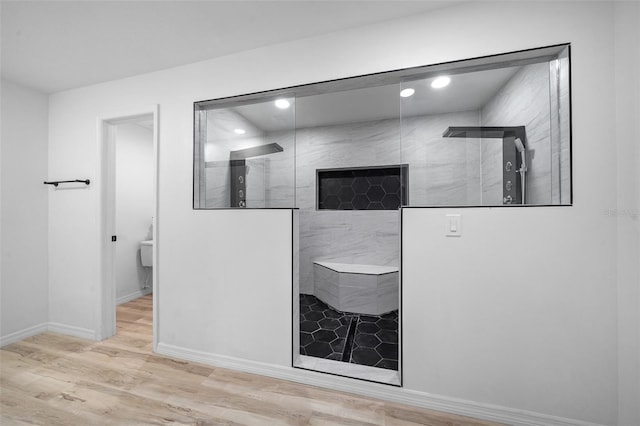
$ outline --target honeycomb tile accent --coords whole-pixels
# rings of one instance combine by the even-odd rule
[[[408,165],[364,168],[317,170],[318,199],[317,204],[319,210],[397,210],[400,206],[408,204],[407,189]]]
[[[311,295],[300,294],[300,354],[305,355],[338,361],[342,361],[347,335],[353,316],[347,313],[342,313],[333,309],[323,302]]]
[[[312,295],[300,294],[300,353],[304,355],[394,370],[398,371],[398,310],[382,315],[363,315],[337,311]]]

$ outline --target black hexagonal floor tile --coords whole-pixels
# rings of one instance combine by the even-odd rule
[[[348,328],[347,324],[342,326],[341,325],[338,329],[334,330],[337,336],[341,338],[347,338]]]
[[[351,357],[352,362],[358,364],[363,365],[374,366],[382,359],[380,355],[373,349],[365,348],[354,348]]]
[[[333,353],[333,351],[329,343],[315,341],[305,347],[307,355],[321,358],[325,358]]]
[[[324,312],[312,311],[305,314],[304,313],[304,318],[308,321],[317,321],[321,320],[325,318],[325,317],[323,313]]]
[[[358,347],[374,348],[381,344],[381,342],[375,335],[371,334],[356,334],[354,341]]]
[[[300,332],[300,345],[303,347],[313,342],[313,338],[311,334],[307,332]]]
[[[322,329],[331,330],[335,330],[341,326],[341,324],[339,320],[331,318],[324,318],[318,322],[320,326]]]
[[[383,343],[378,346],[374,349],[380,354],[380,356],[385,359],[398,360],[398,345],[389,343]]]
[[[398,312],[399,311],[395,310],[388,313],[381,315],[380,318],[384,319],[388,319],[397,320],[398,316]]]
[[[397,310],[380,316],[356,314],[338,311],[327,305],[312,295],[300,295],[300,302],[301,321],[300,326],[300,354],[310,356],[394,370],[398,369],[398,319]],[[310,322],[309,314],[313,318],[320,318]]]
[[[313,337],[315,341],[325,342],[329,343],[332,342],[338,338],[335,332],[331,330],[327,330],[321,329],[312,333]]]
[[[321,329],[320,328],[317,322],[313,321],[302,321],[300,324],[300,330],[303,331],[311,333],[319,329]]]
[[[344,349],[345,343],[345,339],[338,339],[333,342],[330,343],[331,347],[334,352],[342,354],[342,352]]]
[[[326,359],[328,359],[336,361],[341,361],[342,359],[342,357],[340,353],[338,352],[333,352],[333,353],[327,356]]]
[[[380,317],[365,315],[360,315],[359,320],[365,322],[372,322],[374,323],[381,319],[380,318]]]
[[[376,336],[384,343],[398,343],[398,334],[396,330],[380,330],[380,331],[376,333]]]
[[[386,319],[381,319],[376,322],[376,323],[381,329],[392,330],[396,330],[398,326],[396,322],[392,320]]]
[[[327,305],[319,300],[317,298],[315,302],[309,305],[311,310],[313,311],[322,312],[328,309],[328,305]]]
[[[393,370],[398,370],[398,360],[393,360],[383,359],[375,365],[375,367]]]
[[[344,316],[344,314],[338,312],[332,309],[327,308],[327,309],[324,310],[323,313],[326,318],[329,318],[338,319]]]
[[[380,329],[377,325],[377,324],[370,322],[360,322],[358,325],[357,332],[361,333],[365,333],[374,334],[381,330]]]

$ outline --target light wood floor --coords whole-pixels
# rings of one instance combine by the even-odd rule
[[[339,392],[177,360],[152,354],[151,296],[146,296],[117,307],[117,335],[101,343],[49,333],[42,334],[5,347],[0,352],[0,422],[3,426],[29,424],[51,425],[154,424],[235,425],[428,425],[438,426],[488,425],[492,423],[405,406]]]

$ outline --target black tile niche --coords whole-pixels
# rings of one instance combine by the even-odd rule
[[[330,169],[317,169],[317,209],[322,210],[396,210],[403,205],[408,205],[408,164],[400,165],[369,167]]]

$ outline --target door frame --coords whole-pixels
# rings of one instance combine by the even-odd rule
[[[99,288],[95,313],[96,319],[96,340],[101,341],[113,336],[116,332],[116,293],[115,270],[115,245],[111,240],[111,236],[115,234],[115,156],[116,126],[122,124],[138,121],[143,118],[153,118],[153,206],[154,213],[152,238],[154,242],[153,251],[152,285],[153,345],[153,352],[157,349],[159,324],[158,320],[159,256],[159,205],[158,201],[159,159],[159,105],[150,106],[102,115],[97,118],[97,148],[98,168],[96,176],[98,177],[98,213],[99,235],[98,242]]]

